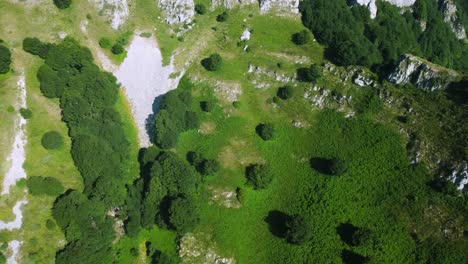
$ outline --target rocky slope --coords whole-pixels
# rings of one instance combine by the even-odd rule
[[[446,88],[452,82],[458,80],[459,74],[454,71],[429,62],[413,55],[407,54],[400,58],[395,69],[388,77],[388,81],[394,84],[404,84],[411,83],[416,87],[427,91],[442,90]]]
[[[193,0],[158,0],[158,6],[163,14],[165,22],[169,24],[184,23],[190,23],[195,15],[194,8],[194,4]]]
[[[250,5],[254,4],[258,5],[261,13],[266,13],[271,11],[283,13],[292,13],[294,14],[299,13],[298,7],[299,5],[299,0],[211,0],[211,4],[212,8],[219,6],[224,6],[229,9],[230,9],[236,6],[243,5]]]
[[[463,25],[459,20],[457,13],[457,8],[453,0],[444,0],[442,1],[441,2],[440,9],[444,16],[444,21],[449,24],[452,30],[455,34],[458,39],[466,39],[466,33],[465,29]]]

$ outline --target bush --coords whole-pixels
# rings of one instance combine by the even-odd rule
[[[56,131],[49,131],[44,134],[41,140],[41,142],[42,146],[46,149],[55,149],[60,148],[63,144],[63,138],[60,133],[59,133]]]
[[[280,87],[277,92],[277,96],[284,100],[286,100],[292,97],[294,93],[293,87],[286,85],[287,86]]]
[[[286,240],[290,243],[299,245],[310,240],[312,236],[311,229],[309,221],[300,215],[294,215],[286,219],[285,223],[286,231],[285,236]]]
[[[273,138],[274,134],[274,128],[273,124],[269,123],[265,123],[267,124],[261,124],[257,125],[256,130],[257,134],[264,140],[269,140]]]
[[[113,45],[111,49],[112,53],[116,55],[122,54],[124,51],[124,49],[122,45],[118,43],[117,43]]]
[[[225,11],[223,13],[219,14],[216,18],[217,21],[220,22],[224,22],[229,18],[229,14]]]
[[[307,44],[310,40],[311,36],[309,32],[310,31],[304,30],[301,31],[292,35],[292,41],[297,45],[302,45]]]
[[[60,181],[54,178],[50,177],[33,176],[27,178],[27,187],[30,194],[35,195],[43,195],[56,196],[62,194],[64,190],[63,186]]]
[[[201,15],[205,14],[207,11],[207,9],[205,5],[200,3],[195,5],[195,9],[196,13],[197,13]]]
[[[6,47],[2,45],[0,45],[0,74],[4,74],[10,71],[11,58],[11,54],[10,50]]]
[[[173,228],[177,231],[183,233],[192,229],[198,224],[199,220],[198,211],[193,201],[190,199],[183,197],[178,197],[172,201],[169,210],[169,220]]]
[[[39,69],[37,73],[37,77],[40,82],[40,90],[44,96],[50,98],[54,98],[61,97],[63,93],[65,84],[63,82],[56,71],[55,71],[50,67],[46,64],[43,64]]]
[[[111,45],[111,40],[109,38],[103,37],[99,40],[99,46],[102,48],[107,49],[111,48],[112,44]]]
[[[55,5],[56,5],[57,8],[61,9],[65,9],[69,7],[71,3],[71,0],[53,0]]]
[[[219,69],[222,63],[222,59],[220,55],[216,53],[215,54],[211,54],[208,58],[203,59],[201,63],[204,68],[209,71],[215,71]]]
[[[308,68],[299,68],[297,74],[298,74],[298,78],[300,81],[307,82],[315,82],[321,78],[323,74],[322,72],[322,68],[320,66],[313,64]]]
[[[210,159],[206,159],[208,160],[203,160],[197,167],[198,171],[203,175],[207,176],[208,175],[212,175],[218,172],[220,168],[220,165],[218,161],[216,160]]]
[[[48,230],[52,230],[55,229],[56,225],[54,220],[50,219],[49,218],[46,222],[46,227]]]
[[[28,109],[24,108],[21,108],[19,111],[21,115],[24,119],[30,119],[32,116],[32,111]]]
[[[23,50],[34,55],[36,55],[43,59],[45,59],[46,58],[51,45],[43,43],[39,39],[34,37],[35,38],[33,38],[28,37],[23,40]]]
[[[245,172],[247,180],[247,183],[253,187],[255,189],[265,189],[272,182],[273,178],[273,176],[268,166],[267,165],[255,164],[254,164],[247,167]]]
[[[190,164],[196,166],[205,160],[205,159],[201,153],[193,151],[189,151],[187,154],[187,159]]]
[[[202,101],[201,103],[200,101],[200,106],[203,111],[206,112],[211,112],[213,109],[215,105],[213,101]]]

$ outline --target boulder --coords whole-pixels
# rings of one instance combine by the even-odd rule
[[[455,81],[459,78],[459,74],[457,72],[429,62],[421,58],[408,54],[401,56],[394,71],[389,75],[387,79],[390,83],[397,84],[404,84],[411,83],[416,87],[427,91],[444,90],[451,82]]]

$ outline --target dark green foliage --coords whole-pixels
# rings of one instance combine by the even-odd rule
[[[239,187],[237,187],[236,190],[236,197],[240,204],[242,204],[244,202],[245,198],[245,190],[243,188]]]
[[[192,165],[196,166],[205,160],[204,156],[201,153],[193,151],[189,151],[187,154],[187,161]]]
[[[6,47],[2,45],[0,45],[0,74],[4,74],[10,71],[11,58],[11,54],[10,50]]]
[[[207,11],[207,9],[205,5],[200,3],[199,3],[195,5],[195,12],[198,14],[202,15],[206,13]]]
[[[219,69],[221,67],[222,63],[222,59],[220,55],[216,53],[215,54],[211,54],[209,57],[202,60],[201,63],[204,68],[209,71],[215,71]]]
[[[308,30],[303,30],[301,31],[296,33],[292,35],[292,41],[297,45],[302,45],[306,44],[310,41],[311,35]]]
[[[294,93],[294,90],[292,86],[288,85],[282,87],[280,87],[277,92],[277,96],[280,98],[284,100],[286,100],[292,97]]]
[[[229,18],[229,14],[225,11],[223,13],[219,14],[216,18],[217,21],[220,22],[224,22]]]
[[[53,1],[57,8],[61,9],[65,9],[69,7],[71,3],[71,0],[53,0]]]
[[[285,222],[285,226],[286,230],[285,235],[286,240],[290,243],[299,245],[304,243],[310,240],[312,236],[312,230],[309,222],[304,216],[300,215],[294,215],[289,217]]]
[[[42,146],[46,149],[55,149],[60,148],[63,144],[63,138],[61,134],[56,131],[48,131],[50,132],[46,132],[42,137],[41,142]]]
[[[64,190],[63,186],[60,181],[59,182],[56,178],[50,177],[33,176],[27,178],[27,187],[30,194],[35,195],[43,195],[56,196],[62,194]]]
[[[216,104],[212,101],[202,101],[201,103],[200,101],[200,106],[203,111],[206,112],[211,112],[213,109],[215,105]]]
[[[333,158],[334,159],[316,158],[312,158],[310,161],[311,167],[321,173],[324,174],[330,175],[337,176],[344,174],[347,170],[345,162],[341,160]]]
[[[111,49],[112,53],[117,55],[121,54],[125,51],[123,47],[120,43],[117,43],[113,45]]]
[[[36,55],[43,59],[47,57],[48,52],[52,45],[41,42],[38,38],[33,37],[33,38],[28,37],[23,40],[23,50],[30,53],[34,55]]]
[[[351,246],[363,246],[370,242],[371,240],[371,232],[367,228],[363,228],[357,227],[349,223],[343,223],[345,224],[341,224],[337,229],[337,232],[340,237],[342,241]]]
[[[56,225],[55,221],[51,219],[48,219],[46,222],[46,227],[48,230],[52,230],[55,229]]]
[[[103,37],[99,40],[99,45],[101,48],[108,49],[112,47],[111,40],[109,38]]]
[[[43,95],[49,98],[61,97],[63,93],[65,85],[64,81],[59,77],[59,73],[51,68],[46,64],[42,64],[37,73],[37,77],[40,82],[40,88]]]
[[[217,160],[209,159],[208,160],[204,160],[197,166],[197,170],[203,175],[212,175],[216,174],[219,170],[220,169],[220,165],[218,161]]]
[[[172,201],[169,210],[169,220],[173,228],[180,233],[184,233],[193,229],[197,225],[199,221],[199,217],[198,210],[195,204],[192,199],[183,197],[178,197]]]
[[[179,134],[185,131],[197,128],[200,122],[197,113],[190,110],[192,103],[192,97],[190,92],[178,89],[169,92],[164,96],[161,102],[160,109],[156,116],[154,127],[155,127],[155,143],[160,147],[166,149],[174,147],[176,145]]]
[[[141,206],[143,187],[143,180],[137,180],[134,184],[128,187],[128,195],[126,199],[125,205],[127,218],[125,222],[124,221],[126,233],[129,237],[137,237],[140,229],[141,221]]]
[[[32,118],[32,111],[28,109],[24,108],[21,108],[19,111],[21,115],[24,119],[28,119]]]
[[[0,252],[0,264],[5,264],[6,263],[6,259],[4,255]]]
[[[315,82],[319,80],[322,76],[323,75],[322,70],[322,69],[320,66],[313,64],[308,68],[301,68],[297,70],[298,78],[299,80],[305,82]]]
[[[259,164],[254,164],[249,166],[248,166],[245,171],[247,182],[250,185],[255,189],[263,189],[267,188],[272,181],[273,179],[273,174],[267,165]]]
[[[257,125],[256,129],[256,133],[264,140],[270,140],[273,138],[274,134],[274,127],[272,123],[264,123],[266,124],[261,124]]]

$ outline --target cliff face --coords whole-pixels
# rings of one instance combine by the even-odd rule
[[[404,84],[411,83],[416,87],[427,91],[444,90],[452,82],[457,80],[459,76],[455,71],[431,63],[415,56],[407,54],[401,57],[395,69],[388,77],[388,81],[394,84]]]
[[[457,8],[453,0],[442,0],[440,3],[440,9],[444,16],[444,21],[449,24],[452,30],[458,39],[466,39],[466,33],[465,29],[463,25],[459,20],[458,16],[457,15]]]
[[[371,18],[373,19],[376,18],[377,14],[377,9],[376,0],[352,0],[351,3],[353,5],[358,5],[365,6],[369,9]],[[417,0],[383,0],[399,7],[407,7],[412,6],[415,2]]]
[[[160,9],[164,17],[165,22],[169,24],[182,23],[190,23],[193,19],[195,13],[194,8],[194,4],[193,0],[157,0]]]

